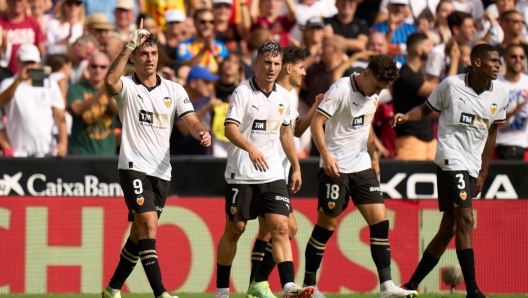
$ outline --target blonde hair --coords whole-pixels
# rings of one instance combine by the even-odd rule
[[[60,5],[61,5],[59,12],[58,10],[58,14],[57,18],[58,18],[61,25],[65,23],[67,23],[67,19],[66,14],[64,10],[65,5],[68,5],[64,2],[66,1],[62,1]],[[81,1],[79,15],[77,16],[78,18],[78,23],[85,25],[85,16],[86,14],[85,9],[85,5]]]

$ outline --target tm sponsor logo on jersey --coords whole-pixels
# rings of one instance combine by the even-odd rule
[[[140,110],[139,117],[139,121],[142,126],[148,126],[159,129],[167,129],[167,122],[168,116],[167,114],[155,113],[142,110]]]
[[[364,115],[361,116],[353,118],[353,125],[352,125],[353,127],[357,126],[361,126],[364,125]]]
[[[487,128],[488,126],[488,119],[472,114],[462,112],[461,115],[460,119],[460,123],[469,125],[474,126],[480,128]]]
[[[49,179],[43,174],[33,174],[27,178],[26,182],[21,184],[21,179],[23,175],[22,171],[13,175],[3,174],[3,179],[0,179],[0,196],[5,196],[15,194],[22,196],[26,195],[39,196],[122,196],[123,193],[119,183],[108,183],[100,182],[96,176],[92,175],[84,175],[84,182],[68,182],[59,177],[54,181]],[[22,188],[24,184],[26,188]]]
[[[279,120],[254,120],[252,127],[252,133],[261,134],[277,134],[280,129],[281,124]]]

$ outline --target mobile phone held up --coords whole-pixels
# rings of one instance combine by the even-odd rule
[[[49,66],[42,66],[44,67],[39,67],[31,70],[32,86],[37,87],[44,87],[44,80],[48,78],[51,73],[51,67]]]

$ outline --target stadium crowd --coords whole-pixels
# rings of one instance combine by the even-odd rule
[[[395,113],[404,113],[422,104],[444,78],[471,70],[470,54],[472,46],[485,42],[496,47],[500,55],[502,68],[498,79],[507,85],[510,92],[506,123],[499,128],[494,159],[528,159],[528,108],[526,101],[528,90],[527,62],[528,44],[528,0],[250,0],[177,0],[171,1],[139,0],[0,0],[0,145],[4,156],[29,157],[79,155],[116,155],[119,151],[121,128],[115,101],[104,89],[104,78],[109,67],[141,22],[144,29],[157,35],[162,46],[159,52],[158,76],[180,83],[187,92],[199,119],[211,131],[214,146],[206,148],[193,138],[182,121],[176,120],[171,137],[171,155],[210,155],[226,158],[228,141],[224,134],[224,121],[232,91],[241,83],[253,76],[257,48],[266,41],[274,40],[282,46],[292,45],[304,47],[306,75],[294,101],[301,117],[316,103],[317,94],[326,92],[332,84],[344,76],[363,71],[371,58],[380,53],[392,55],[400,69],[400,75],[394,84],[380,94],[373,125],[377,136],[376,145],[380,157],[404,160],[434,160],[438,115],[434,113],[418,122],[403,124],[393,129],[389,123]],[[308,129],[295,143],[299,157],[318,156]],[[125,74],[134,75],[134,66],[128,65]]]

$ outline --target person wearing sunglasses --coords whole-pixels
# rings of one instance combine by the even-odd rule
[[[109,60],[107,55],[102,52],[96,52],[89,57],[87,70],[89,74],[88,80],[71,85],[66,96],[69,109],[72,113],[73,121],[68,150],[70,154],[79,155],[114,155],[116,152],[116,140],[114,132],[114,127],[116,122],[117,108],[115,100],[108,95],[104,86],[104,79],[109,67]]]
[[[216,74],[218,73],[219,64],[227,57],[228,51],[224,43],[215,39],[214,17],[213,12],[209,9],[204,8],[196,11],[194,15],[194,23],[196,30],[196,36],[180,43],[177,48],[176,53],[176,59],[191,67],[197,65],[208,68],[211,73]]]
[[[496,152],[501,159],[506,159],[523,160],[528,146],[528,107],[527,103],[528,85],[528,75],[524,74],[525,66],[525,52],[522,46],[517,44],[512,44],[507,47],[503,58],[506,70],[505,74],[500,73],[498,77],[498,81],[502,82],[509,91],[509,94],[505,125],[499,128],[497,132],[496,147]]]

